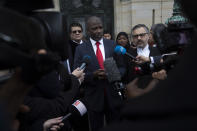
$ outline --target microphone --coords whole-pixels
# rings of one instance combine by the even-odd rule
[[[126,55],[131,58],[135,60],[137,59],[132,55],[125,51],[127,50],[123,47],[119,45],[117,45],[114,50],[115,53],[123,55]]]
[[[80,116],[80,117],[84,115],[87,111],[87,109],[85,105],[83,104],[86,103],[82,100],[76,100],[72,105],[70,108],[70,113],[69,113],[62,118],[62,122],[63,120],[67,120],[70,116],[76,117]]]
[[[121,75],[116,64],[115,59],[114,61],[113,57],[111,57],[106,59],[105,58],[104,65],[104,66],[108,80],[109,82],[113,84],[114,88],[118,93],[118,95],[122,98],[120,99],[124,99],[125,98],[124,93],[125,88],[122,82],[121,81]]]
[[[107,76],[109,82],[112,83],[116,82],[117,81],[121,81],[121,76],[115,61],[114,61],[113,57],[109,57],[111,58],[106,58],[104,62],[104,66]]]
[[[89,55],[85,55],[84,57],[83,55],[82,63],[80,67],[78,68],[81,70],[85,69],[88,64],[90,63],[91,57]]]

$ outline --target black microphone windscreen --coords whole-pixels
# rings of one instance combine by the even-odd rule
[[[111,83],[118,81],[121,81],[121,75],[116,64],[115,60],[111,57],[106,59],[105,59],[104,63],[104,67],[107,74],[108,81]]]
[[[81,116],[80,113],[76,107],[72,105],[69,109],[69,112],[73,115],[71,116],[77,117]]]
[[[64,116],[62,120],[65,120],[70,119],[71,121],[75,120],[74,121],[81,117],[85,114],[87,113],[86,103],[85,100],[79,99],[81,100],[76,100],[69,108],[69,113],[68,114]]]
[[[72,105],[73,108],[74,106],[73,110],[74,109],[73,111],[77,112],[76,111],[78,112],[75,114],[80,114],[80,116],[83,116],[87,111],[86,104],[85,106],[84,102],[81,102],[84,100],[76,100]],[[71,109],[72,109],[72,108],[71,107]]]
[[[87,68],[86,67],[90,62],[91,57],[89,55],[85,55],[84,57],[83,55],[82,63],[80,67],[79,66],[80,70]]]

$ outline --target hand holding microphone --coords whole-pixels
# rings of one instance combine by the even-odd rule
[[[150,62],[150,60],[151,62],[150,57],[147,57],[139,55],[136,57],[136,61],[133,61],[137,64],[141,64],[146,62]]]
[[[84,74],[84,69],[80,70],[82,69],[79,68],[75,69],[72,73],[72,75],[76,76],[80,82],[81,83],[84,81],[85,73]]]
[[[141,64],[153,61],[150,59],[153,59],[154,63],[156,61],[155,58],[157,57],[150,58],[152,57],[139,56],[139,55],[135,57],[135,56],[132,55],[125,51],[127,50],[123,47],[119,45],[117,45],[114,51],[115,53],[123,55],[127,55],[128,57],[132,59],[132,61],[136,63],[137,64]],[[158,55],[157,59],[161,58],[159,56]]]
[[[129,57],[132,59],[137,60],[135,56],[132,55],[125,51],[127,50],[123,47],[119,45],[117,45],[114,50],[115,53],[128,56]]]
[[[82,62],[81,66],[76,69],[71,73],[76,76],[80,82],[81,83],[84,81],[85,75],[84,71],[86,67],[90,62],[91,58],[89,55],[85,55],[82,60]]]
[[[82,63],[80,67],[78,68],[81,70],[85,70],[86,66],[89,64],[90,64],[91,57],[89,55],[85,55],[84,57],[83,55]]]
[[[84,75],[83,71],[84,73],[84,68],[82,71],[79,67],[75,69],[72,73],[72,75],[77,76],[75,77],[79,78]]]
[[[85,103],[87,103],[83,100],[76,100],[72,105],[70,109],[70,112],[66,115],[64,117],[63,116],[61,120],[64,121],[62,120],[66,120],[71,117],[75,118],[76,117],[80,117],[84,115],[87,111],[87,109]]]
[[[64,126],[64,123],[62,121],[62,117],[58,117],[56,118],[50,119],[44,122],[43,126],[43,130],[46,131],[52,131],[50,130],[55,131],[56,131],[60,129],[62,129],[60,128]]]
[[[121,81],[121,75],[114,59],[112,58],[114,57],[109,57],[111,58],[107,58],[104,63],[104,65],[108,81],[113,84],[114,89],[115,89],[122,100],[126,98],[125,97],[124,92],[125,88],[122,82]]]

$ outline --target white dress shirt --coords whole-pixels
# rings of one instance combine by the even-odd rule
[[[137,54],[141,56],[149,57],[150,53],[149,46],[148,44],[143,48],[145,49],[139,48],[137,48]],[[153,57],[150,56],[150,59],[151,63],[154,63],[154,61]]]
[[[141,56],[149,57],[150,52],[148,43],[144,48],[145,49],[139,48],[137,48],[137,54]]]
[[[104,48],[103,38],[97,42],[100,42],[99,48],[100,48],[103,58],[103,62],[105,59],[105,52]],[[94,50],[96,56],[97,45],[96,47],[96,41],[91,38],[90,37],[90,41]]]

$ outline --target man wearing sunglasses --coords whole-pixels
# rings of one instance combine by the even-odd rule
[[[78,45],[83,43],[82,38],[83,40],[83,29],[81,24],[79,23],[72,23],[69,28],[70,42],[72,50],[73,57],[75,53],[75,49]]]
[[[81,24],[76,22],[72,23],[71,23],[69,27],[69,43],[68,47],[69,49],[68,48],[69,60],[70,69],[71,73],[73,71],[73,67],[74,59],[75,50],[78,45],[83,43],[82,38],[83,40],[83,29]]]
[[[71,23],[69,27],[69,37],[70,37],[68,49],[69,55],[69,62],[71,71],[73,71],[75,69],[73,65],[74,65],[74,58],[76,47],[84,42],[82,39],[83,39],[83,28],[81,24],[76,22],[72,23]],[[72,128],[76,131],[80,131],[82,130],[89,131],[88,118],[87,114],[86,113],[83,117],[76,119],[79,121],[77,122],[72,122]],[[81,86],[80,91],[80,92],[78,97],[81,98],[84,96],[83,89]]]

